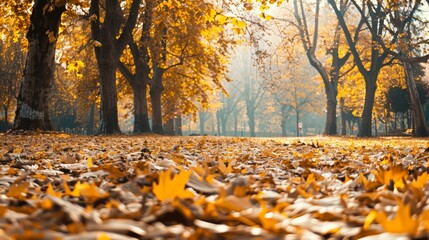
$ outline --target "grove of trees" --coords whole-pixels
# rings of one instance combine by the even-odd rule
[[[56,130],[85,129],[81,133],[116,134],[121,132],[171,134],[200,134],[266,136],[291,136],[305,134],[345,135],[350,134],[366,137],[383,134],[401,134],[410,128],[415,136],[427,136],[428,104],[428,77],[426,66],[429,56],[429,1],[415,0],[398,1],[354,0],[257,0],[251,1],[216,0],[62,0],[12,0],[0,3],[0,34],[0,130]]]

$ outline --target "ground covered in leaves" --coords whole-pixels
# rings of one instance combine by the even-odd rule
[[[385,139],[371,139],[339,138],[265,139],[202,137],[120,136],[108,137],[83,137],[60,134],[42,134],[18,135],[2,134],[0,138],[0,239],[255,239],[292,239],[419,238],[426,239],[429,235],[428,140],[407,138]]]

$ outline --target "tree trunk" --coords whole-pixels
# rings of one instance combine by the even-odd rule
[[[247,116],[249,120],[248,122],[250,134],[250,137],[254,137],[256,136],[255,131],[255,109],[254,111],[253,106],[248,106],[247,109]]]
[[[162,80],[164,72],[164,69],[158,68],[160,67],[155,66],[151,84],[150,87],[150,92],[152,107],[152,130],[154,133],[163,134],[162,113],[162,93],[164,88],[163,87]]]
[[[227,117],[226,116],[222,118],[221,123],[221,127],[222,135],[225,136],[227,135],[226,130],[227,121]]]
[[[411,100],[411,106],[415,124],[415,129],[414,136],[419,137],[424,137],[428,136],[422,107],[417,89],[415,82],[414,77],[412,66],[412,64],[406,63],[404,63],[405,73],[407,84],[407,86]]]
[[[167,120],[165,124],[165,134],[168,135],[173,136],[175,135],[174,118],[171,118]]]
[[[328,98],[327,102],[327,112],[324,134],[329,135],[336,135],[337,133],[337,120],[336,113],[337,103],[336,96],[331,95],[326,97]]]
[[[287,118],[283,116],[281,120],[281,125],[282,135],[280,136],[285,137],[287,136]]]
[[[9,126],[8,117],[8,107],[6,106],[4,106],[4,114],[5,120],[4,120],[7,126]]]
[[[179,115],[177,116],[176,117],[174,122],[175,128],[175,132],[177,136],[181,136],[183,135],[182,130],[182,117],[183,116]]]
[[[346,134],[347,136],[347,129],[346,112],[344,110],[344,100],[342,97],[340,100],[340,107],[341,111],[340,109],[341,125],[341,135],[345,136]]]
[[[95,103],[93,103],[90,107],[89,114],[89,118],[87,126],[87,133],[88,135],[92,135],[94,134],[94,130],[95,116],[94,117],[95,113]]]
[[[205,129],[206,113],[204,112],[199,112],[199,122],[200,130],[200,134],[203,135],[205,134]]]
[[[136,134],[145,133],[150,132],[149,118],[148,114],[147,93],[147,89],[146,84],[143,83],[133,89],[134,105],[134,128],[133,132]]]
[[[221,136],[222,135],[221,131],[222,119],[220,110],[219,109],[216,113],[216,122],[217,132],[218,136]]]
[[[365,90],[365,99],[361,122],[359,131],[358,136],[361,137],[371,137],[372,135],[372,115],[374,103],[376,87],[376,75],[374,76],[367,76],[365,77],[366,81]]]
[[[51,130],[52,126],[49,114],[48,103],[54,78],[55,63],[54,59],[55,55],[56,42],[58,35],[58,31],[62,13],[65,11],[65,6],[57,6],[53,5],[51,11],[45,11],[45,6],[50,5],[52,1],[46,0],[34,0],[33,10],[30,19],[30,26],[27,35],[29,46],[24,73],[18,98],[13,129],[32,130],[36,129],[47,130]]]
[[[100,48],[100,60],[98,64],[100,78],[101,96],[100,119],[100,125],[99,134],[111,134],[120,133],[120,129],[118,124],[118,120],[116,78],[116,56],[114,44],[115,37],[114,33],[108,23],[109,19],[107,15],[101,31],[101,41],[102,45]]]
[[[299,125],[300,121],[300,111],[298,110],[296,110],[296,134],[297,132],[296,136],[299,137],[300,137],[300,129]]]

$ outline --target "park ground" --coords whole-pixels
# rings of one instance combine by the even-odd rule
[[[345,239],[364,238],[368,239],[425,238],[429,236],[428,175],[429,139],[397,138],[371,138],[367,139],[332,137],[292,138],[231,138],[206,136],[200,137],[130,136],[99,136],[87,137],[53,133],[34,133],[30,134],[0,134],[0,239],[232,239]]]

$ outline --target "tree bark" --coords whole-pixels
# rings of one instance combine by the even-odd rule
[[[100,76],[101,99],[100,116],[100,125],[99,134],[111,134],[120,133],[120,127],[119,129],[118,119],[116,79],[116,54],[114,48],[115,35],[108,23],[111,19],[110,14],[106,14],[105,23],[101,29],[101,41],[102,45],[100,49],[100,60],[98,65]]]
[[[255,131],[255,110],[253,106],[249,105],[247,105],[247,116],[249,121],[248,122],[250,134],[250,137],[254,137],[256,136]]]
[[[95,46],[95,50],[100,78],[101,97],[100,116],[100,125],[99,134],[115,134],[121,132],[119,127],[118,120],[117,98],[116,79],[116,71],[118,64],[118,59],[131,38],[134,27],[137,19],[139,6],[142,0],[133,0],[126,23],[123,28],[119,38],[116,38],[120,29],[120,25],[118,21],[118,14],[122,13],[119,5],[118,0],[106,0],[104,22],[100,23],[100,17],[99,0],[91,0],[91,4],[90,13],[98,17],[91,22],[91,27],[93,39],[100,42],[102,46]]]
[[[9,126],[8,115],[8,106],[4,106],[4,112],[5,122],[7,126]]]
[[[336,135],[337,133],[337,115],[336,117],[337,111],[336,113],[337,103],[336,94],[330,94],[329,97],[327,93],[327,111],[325,127],[324,134],[329,135]]]
[[[154,133],[163,134],[162,113],[162,93],[164,89],[163,86],[162,81],[163,75],[165,70],[159,67],[155,66],[151,84],[150,87],[150,92],[152,107],[152,130]]]
[[[411,100],[411,106],[415,124],[414,135],[414,136],[419,137],[424,137],[428,136],[422,107],[417,89],[415,82],[414,77],[412,66],[412,64],[404,62],[404,67],[407,85]]]
[[[148,113],[147,94],[147,86],[144,82],[143,84],[137,84],[140,85],[135,88],[133,88],[134,100],[134,128],[133,132],[136,134],[145,133],[150,132],[149,117]]]
[[[168,135],[173,136],[175,135],[174,118],[170,118],[172,119],[168,119],[165,124],[165,134]]]
[[[95,103],[93,103],[92,105],[91,103],[89,114],[89,118],[87,127],[87,131],[88,135],[92,135],[94,134],[94,130],[95,116],[94,117],[95,111]]]
[[[340,106],[341,128],[341,135],[345,136],[346,134],[347,136],[347,128],[346,113],[344,109],[344,100],[342,97],[340,100]]]
[[[52,11],[45,11],[45,7],[50,5],[52,1],[44,0],[36,0],[33,6],[33,10],[30,19],[30,27],[27,36],[29,46],[24,73],[17,102],[17,106],[13,130],[32,130],[36,129],[45,130],[51,130],[52,126],[49,114],[48,103],[52,86],[54,79],[55,61],[54,61],[57,37],[62,14],[65,10],[65,6],[59,6],[51,5]]]
[[[372,135],[372,115],[374,103],[376,87],[376,81],[377,75],[375,75],[370,76],[366,76],[365,78],[366,82],[365,87],[365,98],[364,107],[362,115],[360,127],[358,135],[360,137],[371,137]]]

